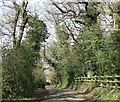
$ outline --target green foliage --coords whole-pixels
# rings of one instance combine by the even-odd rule
[[[25,41],[25,44],[29,45],[31,47],[35,50],[39,50],[40,48],[41,42],[45,42],[45,39],[47,39],[48,35],[46,26],[43,21],[40,20],[36,17],[30,17],[28,24],[29,26],[29,31],[27,33],[27,37]]]
[[[34,57],[36,56],[34,52],[32,51],[34,50],[30,50],[25,48],[21,48],[21,49],[14,50],[10,50],[9,54],[5,55],[2,64],[3,69],[2,73],[3,71],[3,97],[6,98],[10,98],[23,96],[24,97],[29,95],[31,95],[27,93],[32,92],[33,92],[34,88],[34,79],[33,75],[31,75],[33,68],[35,67],[34,62],[35,61]]]
[[[39,51],[41,46],[40,46],[41,44],[47,37],[46,25],[40,20],[37,19],[39,18],[31,17],[29,24],[30,29],[29,30],[27,33],[27,35],[26,39],[22,42],[20,47],[18,48],[13,48],[9,49],[7,48],[3,49],[2,54],[2,69],[3,75],[2,92],[3,98],[7,99],[8,98],[15,98],[26,97],[31,96],[35,89],[39,87],[40,88],[45,88],[45,79],[43,73],[37,67],[41,68],[40,64],[38,67],[38,63],[39,61],[40,63],[40,58]]]

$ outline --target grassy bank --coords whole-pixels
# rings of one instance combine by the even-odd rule
[[[113,100],[117,100],[117,102],[120,102],[120,90],[116,88],[112,89],[114,88],[111,88],[107,87],[109,88],[99,87],[92,83],[87,84],[83,83],[78,86],[80,87],[76,90],[78,90],[83,93],[89,94],[96,97],[97,99],[102,100],[109,100],[109,102],[111,101],[112,102]],[[76,85],[78,87],[76,84],[74,87],[75,90],[76,88]]]

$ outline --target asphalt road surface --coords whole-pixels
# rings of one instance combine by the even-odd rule
[[[70,89],[57,88],[53,88],[50,86],[45,87],[47,88],[48,92],[46,96],[43,98],[45,99],[40,102],[100,102],[96,100],[92,97],[86,94],[82,93],[81,93],[78,91],[74,91]]]

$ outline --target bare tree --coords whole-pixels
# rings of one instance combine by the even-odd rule
[[[7,13],[5,13],[3,17],[4,17],[4,21],[3,19],[4,22],[1,23],[2,34],[7,35],[8,35],[12,38],[13,48],[20,47],[23,36],[26,26],[27,25],[29,16],[28,17],[27,10],[28,2],[27,0],[23,0],[22,3],[23,4],[19,4],[15,1],[17,0],[14,0],[10,2],[9,0],[9,4],[5,4],[7,3],[3,2],[3,7],[6,8],[7,6]]]
[[[51,12],[50,9],[48,12],[52,17],[54,20],[56,24],[56,25],[62,22],[64,22],[65,25],[69,32],[69,35],[73,38],[71,39],[75,41],[74,42],[78,43],[77,39],[76,39],[79,34],[80,30],[82,33],[82,28],[85,26],[89,28],[90,25],[86,22],[89,18],[89,21],[95,21],[91,23],[97,23],[97,18],[100,14],[97,9],[95,10],[97,11],[93,12],[95,14],[90,14],[89,12],[90,6],[89,8],[89,3],[87,2],[82,2],[78,1],[72,2],[64,2],[66,1],[60,2],[56,2],[52,1],[52,4],[51,9],[53,6],[54,10],[53,8]],[[95,6],[94,8],[97,8],[97,5],[93,5]],[[65,31],[64,31],[65,33],[67,32]]]

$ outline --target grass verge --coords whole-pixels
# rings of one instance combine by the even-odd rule
[[[109,88],[99,87],[97,86],[93,83],[85,84],[87,83],[82,83],[81,85],[80,83],[80,88],[78,90],[83,93],[87,93],[91,95],[96,97],[97,99],[102,100],[109,100],[109,102],[113,102],[115,99],[116,102],[120,102],[120,90],[119,89],[115,89]]]

